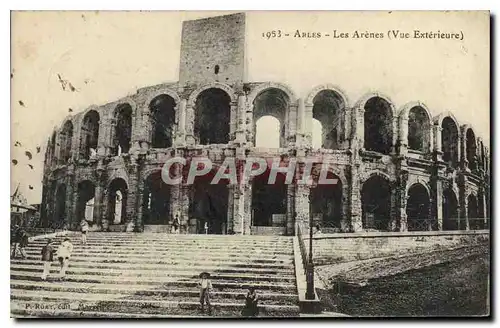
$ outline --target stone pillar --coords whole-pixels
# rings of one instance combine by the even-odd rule
[[[104,147],[105,151],[104,155],[107,156],[111,155],[118,144],[119,143],[115,144],[116,131],[116,127],[117,123],[116,118],[112,117],[111,117],[108,122],[106,130],[107,133],[108,134],[104,136]]]
[[[460,165],[462,169],[469,171],[471,171],[469,169],[467,157],[466,146],[466,129],[462,126],[460,130],[459,137],[459,157],[461,165]]]
[[[462,230],[465,228],[465,230],[469,230],[468,206],[468,202],[467,198],[468,194],[467,181],[467,177],[461,174],[459,180],[459,193],[460,215],[460,222],[459,229]]]
[[[364,115],[365,109],[360,107],[361,108],[356,108],[352,116],[352,124],[353,130],[351,134],[351,147],[352,149],[356,148],[356,152],[359,149],[364,149]]]
[[[284,147],[292,147],[296,144],[297,132],[297,121],[298,103],[293,103],[295,104],[290,104],[289,109],[287,112],[288,117],[287,118],[285,122],[285,129],[286,127],[285,136],[285,143]]]
[[[437,124],[433,126],[433,137],[434,135],[433,141],[434,139],[433,147],[436,154],[436,160],[438,161],[442,161],[442,157],[443,153],[442,148],[442,127]]]
[[[97,150],[97,155],[100,156],[106,156],[107,154],[107,147],[109,147],[109,142],[107,141],[109,134],[110,128],[110,124],[109,119],[105,116],[103,116],[103,118],[99,123],[98,135]]]
[[[94,203],[93,214],[94,221],[98,226],[102,226],[103,217],[103,213],[102,212],[105,199],[104,195],[105,189],[102,185],[102,181],[101,176],[100,174],[98,180],[97,178],[97,183],[95,187]]]
[[[246,121],[247,123],[246,112],[246,105],[245,96],[241,95],[238,98],[238,104],[236,112],[237,114],[236,120],[237,122],[235,134],[235,141],[238,145],[242,145],[246,144],[247,140],[247,137],[246,132],[247,126]]]
[[[130,232],[134,231],[135,219],[137,215],[137,204],[138,196],[140,197],[142,195],[138,195],[139,173],[139,166],[135,158],[132,158],[130,166],[130,170],[128,182],[128,188],[126,208],[126,216],[125,221],[126,231]]]
[[[362,217],[361,189],[360,183],[359,168],[358,164],[352,164],[350,167],[350,178],[349,199],[350,217],[351,231],[355,232],[363,230]]]
[[[245,201],[248,196],[248,185],[236,185],[232,187],[233,194],[232,203],[232,207],[233,217],[231,221],[231,228],[235,234],[247,234],[251,223],[249,222],[247,223],[249,217],[245,212]]]
[[[402,170],[399,174],[397,183],[395,189],[397,190],[395,204],[396,202],[396,215],[397,213],[399,231],[403,232],[408,231],[407,220],[407,213],[406,211],[407,207],[407,203],[408,197],[406,192],[408,179],[409,175],[408,171]]]
[[[396,150],[397,152],[396,146],[398,142],[399,137],[398,132],[398,118],[395,116],[394,115],[392,122],[392,134],[393,138],[391,148],[391,154],[396,154]],[[407,131],[406,133],[406,137],[408,135]],[[407,123],[406,125],[406,130],[407,128]]]
[[[443,184],[441,180],[437,179],[434,184],[433,189],[433,194],[431,200],[431,218],[435,218],[437,222],[437,229],[442,232],[443,228]]]
[[[310,147],[312,146],[312,131],[313,109],[313,104],[305,104],[303,122],[303,128],[304,138],[303,142],[304,142],[303,146]]]
[[[310,190],[310,186],[303,184],[296,184],[294,192],[295,196],[294,203],[295,221],[293,227],[295,227],[295,225],[299,225],[304,228],[302,231],[304,233],[309,230],[310,212],[309,200]],[[296,231],[289,233],[297,233]]]
[[[240,202],[243,203],[243,212],[239,211],[242,215],[243,231],[242,233],[246,235],[251,235],[252,219],[252,183],[245,185],[242,191],[243,193],[243,198],[240,197]]]
[[[190,233],[197,233],[196,228],[196,218],[194,218],[194,222],[191,222],[192,218],[189,217],[190,213],[189,211],[190,207],[190,194],[192,186],[183,184],[179,184],[179,206],[178,208],[180,212],[181,220],[181,225],[188,227],[187,232]]]
[[[402,115],[401,115],[399,121],[399,154],[404,156],[407,154],[408,146],[408,116]]]
[[[78,223],[76,218],[72,215],[72,211],[74,200],[75,202],[74,195],[74,188],[75,190],[74,181],[74,166],[70,165],[67,170],[66,185],[65,211],[65,223],[69,229],[73,230],[77,228]]]
[[[301,147],[305,145],[306,143],[306,124],[305,119],[306,121],[305,106],[304,101],[301,97],[298,101],[297,118],[297,122],[296,143],[297,147]]]
[[[186,135],[185,137],[185,141],[187,145],[192,146],[196,144],[196,141],[194,133],[194,128],[195,114],[193,104],[189,103],[186,106],[186,120],[185,131]]]

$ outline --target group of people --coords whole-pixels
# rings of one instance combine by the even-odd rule
[[[204,272],[199,275],[201,279],[199,284],[200,288],[200,296],[201,312],[205,313],[205,304],[208,309],[208,314],[211,314],[211,309],[210,296],[212,288],[212,284],[210,280],[210,273]],[[244,317],[251,317],[258,316],[259,312],[258,305],[259,298],[255,288],[256,287],[250,286],[247,292],[245,299],[245,304],[244,308],[241,313]]]
[[[58,259],[60,266],[59,279],[65,279],[67,270],[69,265],[69,260],[71,256],[73,249],[73,245],[69,238],[64,238],[63,242],[59,245],[57,250],[53,244],[52,239],[48,238],[46,245],[42,247],[41,257],[43,264],[43,270],[41,278],[44,282],[46,280],[48,275],[49,275],[52,263],[54,260],[54,255]]]
[[[25,259],[27,256],[25,248],[28,246],[29,240],[29,236],[25,229],[16,224],[11,230],[11,258],[16,258],[18,253],[20,254],[22,259]]]

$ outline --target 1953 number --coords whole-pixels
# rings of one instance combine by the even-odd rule
[[[281,38],[282,36],[282,31],[280,30],[273,30],[271,31],[263,32],[262,35],[263,38],[271,39],[272,38]]]

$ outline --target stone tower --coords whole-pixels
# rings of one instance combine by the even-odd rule
[[[187,21],[183,22],[180,61],[179,84],[184,85],[200,84],[214,82],[221,82],[230,85],[238,84],[245,80],[245,13],[234,14],[203,19]]]

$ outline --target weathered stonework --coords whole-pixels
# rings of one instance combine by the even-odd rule
[[[308,226],[310,217],[322,214],[322,210],[311,210],[312,187],[292,184],[286,188],[285,213],[274,213],[277,224],[256,225],[257,220],[252,203],[255,188],[253,184],[227,187],[228,199],[215,199],[226,212],[210,219],[197,217],[197,206],[201,206],[193,185],[165,186],[160,179],[162,166],[168,158],[181,156],[187,159],[205,155],[220,166],[227,157],[237,158],[243,165],[248,157],[297,156],[299,168],[304,166],[306,157],[314,157],[329,163],[329,170],[342,184],[327,203],[332,203],[335,216],[331,221],[318,221],[323,228],[349,232],[371,229],[394,231],[421,230],[441,230],[451,225],[446,220],[458,221],[456,229],[470,229],[473,212],[485,222],[490,212],[490,155],[482,140],[476,138],[472,126],[460,125],[450,112],[433,118],[423,103],[415,102],[405,105],[399,112],[389,98],[377,93],[371,93],[352,104],[339,88],[331,84],[323,84],[300,96],[285,84],[276,82],[246,82],[244,56],[244,15],[228,15],[191,24],[183,33],[180,82],[145,87],[128,96],[101,106],[93,106],[64,120],[49,139],[44,168],[41,226],[66,226],[77,229],[84,213],[83,192],[94,196],[92,219],[96,229],[131,231],[157,230],[169,232],[173,216],[180,214],[181,232],[203,233],[205,220],[218,227],[212,233],[245,234],[256,233],[295,234],[296,223]],[[228,138],[227,142],[200,144],[195,126],[196,110],[213,110],[203,102],[202,97],[210,97],[214,89],[227,95],[227,109],[228,135],[213,134],[213,138]],[[275,96],[284,107],[280,122],[283,133],[280,148],[263,148],[255,146],[257,112],[266,114],[266,107],[258,108],[259,104],[274,101]],[[336,147],[312,148],[312,123],[322,100],[324,108],[332,108],[335,133],[331,140]],[[132,111],[129,152],[116,155],[117,106],[129,105]],[[191,60],[201,50],[193,38],[200,26],[223,26],[224,16],[230,24],[226,26],[224,41],[212,47],[210,43],[216,36],[208,30],[207,59]],[[165,148],[154,148],[153,137],[157,130],[156,112],[169,108],[175,114],[159,126],[172,138],[172,146]],[[120,191],[126,203],[119,223],[115,224],[110,214],[117,203],[111,197],[113,182],[118,180],[125,186]],[[97,144],[94,155],[84,156],[90,142],[83,135],[94,128],[86,117],[91,113],[98,113]],[[367,125],[378,123],[384,127],[381,139],[388,142],[380,151],[365,148],[369,141],[370,148],[378,147],[382,143],[369,140],[377,131]],[[363,186],[376,178],[387,190],[386,198],[378,198],[379,190],[364,190]],[[209,74],[204,60],[217,60],[219,67],[216,75],[211,65]],[[151,217],[153,207],[163,209],[153,224]],[[475,166],[471,168],[471,142],[475,142]],[[390,208],[379,208],[376,202],[385,199]],[[417,135],[410,127],[415,125],[425,126]],[[445,203],[444,192],[456,198]],[[269,91],[271,96],[263,100],[258,97]],[[375,99],[379,105],[371,109],[370,102]],[[209,202],[220,193],[208,194]],[[60,160],[64,154],[71,154],[67,161]],[[223,223],[216,219],[227,214]],[[424,221],[422,225],[411,221],[416,219]],[[85,186],[93,186],[92,190],[81,190]],[[228,38],[231,31],[237,31],[234,37]],[[63,197],[57,190],[65,187]],[[471,201],[476,203],[471,213],[470,206]],[[421,145],[413,150],[411,143]],[[154,200],[153,194],[162,196]]]

